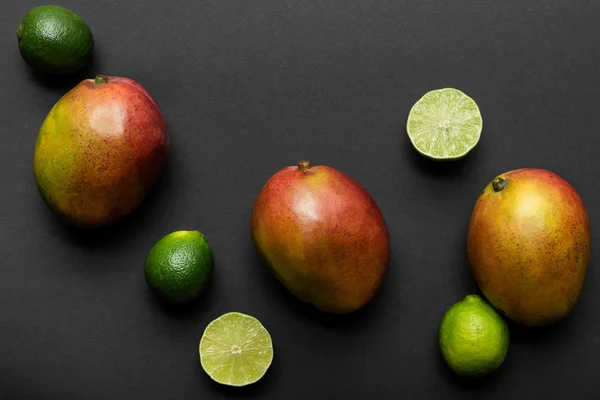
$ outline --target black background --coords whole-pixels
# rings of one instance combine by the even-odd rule
[[[600,225],[599,132],[600,11],[593,1],[399,0],[138,1],[61,1],[89,22],[96,41],[96,58],[90,69],[68,79],[43,79],[33,74],[18,54],[15,30],[23,15],[40,1],[2,1],[1,25],[0,170],[0,399],[212,399],[237,398],[284,399],[396,399],[468,398],[596,399],[600,388],[600,277],[594,252],[580,304],[565,322],[546,328],[525,328],[511,324],[511,345],[506,361],[495,374],[477,383],[457,379],[446,367],[437,348],[437,328],[446,308],[469,293],[478,293],[465,259],[466,227],[478,193],[497,174],[524,166],[550,169],[571,182],[586,203],[593,228]],[[37,131],[54,102],[79,81],[100,73],[131,77],[145,86],[161,106],[171,129],[170,161],[160,181],[139,210],[116,225],[92,233],[65,229],[42,203],[32,176],[32,157]],[[390,229],[393,261],[383,287],[370,305],[348,317],[333,317],[317,313],[288,294],[261,264],[250,242],[249,219],[254,199],[267,179],[279,169],[305,158],[340,169],[357,178],[377,200]],[[482,138],[476,150],[461,162],[438,164],[422,158],[412,149],[404,129],[409,108],[427,91],[443,87],[458,87],[477,101],[485,121]],[[213,384],[200,367],[197,346],[204,328],[213,319],[228,311],[246,312],[260,319],[274,337],[275,359],[265,378],[249,388],[233,389]],[[143,277],[143,262],[151,246],[163,235],[180,229],[198,229],[206,235],[216,255],[215,274],[209,293],[193,306],[175,309],[163,306],[150,294]]]

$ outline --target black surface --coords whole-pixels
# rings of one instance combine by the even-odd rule
[[[39,1],[3,1],[1,14],[0,173],[0,399],[213,399],[236,398],[285,399],[511,399],[597,399],[600,386],[600,279],[597,256],[593,253],[584,292],[576,309],[567,320],[550,328],[528,329],[511,325],[512,342],[505,364],[492,376],[475,384],[455,378],[445,367],[437,347],[437,327],[447,307],[477,289],[465,261],[466,226],[479,191],[497,174],[520,167],[548,168],[566,178],[579,192],[587,206],[593,228],[600,225],[599,132],[600,11],[593,1],[381,1],[367,0],[171,1],[61,1],[90,23],[97,45],[95,62],[88,71],[66,80],[38,79],[20,58],[14,32],[23,15]],[[126,76],[139,81],[156,98],[170,124],[172,146],[167,170],[145,203],[132,215],[111,228],[85,234],[63,228],[46,208],[37,192],[32,175],[32,157],[37,131],[54,102],[80,80],[98,73]],[[335,318],[314,312],[289,295],[268,273],[254,252],[249,234],[249,219],[253,201],[264,182],[279,169],[304,158],[335,167],[357,178],[375,197],[390,228],[393,259],[385,284],[371,304],[354,315]],[[440,165],[421,158],[411,149],[404,127],[410,106],[426,92],[441,87],[457,87],[476,99],[482,111],[485,127],[479,147],[463,161]],[[244,389],[230,389],[213,384],[200,368],[197,345],[206,323],[227,311],[246,312],[262,320],[274,339],[275,360],[262,382]],[[207,295],[192,308],[165,309],[150,293],[143,279],[143,260],[154,242],[170,231],[195,228],[207,235],[216,256],[215,278]]]

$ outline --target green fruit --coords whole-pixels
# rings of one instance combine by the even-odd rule
[[[209,244],[203,235],[197,231],[176,231],[165,236],[154,245],[146,259],[145,268],[145,276],[147,284],[158,296],[171,303],[184,303],[194,300],[202,294],[212,273],[214,261],[212,251]]]
[[[211,322],[204,331],[199,346],[200,361],[203,369],[215,382],[230,386],[245,386],[256,382],[264,376],[273,361],[273,349],[272,340],[269,333],[257,319],[249,315],[236,312],[231,312],[223,315]]]
[[[509,346],[509,333],[507,324],[504,320],[495,310],[480,297],[476,295],[468,295],[463,300],[456,303],[447,311],[442,320],[439,332],[439,343],[442,354],[447,363],[453,371],[459,375],[469,377],[479,377],[484,376],[494,371],[504,362]]]
[[[411,108],[407,122],[407,133],[415,149],[422,155],[434,160],[454,160],[462,158],[475,148],[480,139],[483,123],[479,109],[475,101],[459,90],[450,88],[429,91]]]
[[[16,32],[20,53],[24,60],[32,67],[40,72],[48,74],[67,74],[75,72],[87,64],[92,56],[94,45],[92,33],[86,22],[73,12],[63,7],[51,5],[43,5],[35,8],[25,15]]]

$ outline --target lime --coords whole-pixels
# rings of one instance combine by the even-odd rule
[[[232,386],[245,386],[256,382],[264,376],[272,362],[273,356],[272,340],[268,332],[256,318],[248,315],[236,312],[229,312],[214,320],[208,325],[204,332],[199,345],[200,361],[203,369],[213,380],[221,384]]]
[[[414,105],[410,111],[407,122],[407,133],[414,147],[420,154],[435,160],[454,160],[462,158],[476,146],[480,139],[483,123],[479,108],[473,99],[457,89],[447,88],[428,92]]]
[[[442,319],[439,332],[439,345],[444,358],[452,370],[460,376],[477,377],[486,375],[497,369],[505,359],[509,344],[509,333],[507,324],[504,320],[495,310],[480,297],[476,295],[468,295],[462,300],[450,307]]]
[[[160,297],[171,303],[184,303],[195,299],[203,292],[212,273],[214,260],[211,248],[204,235],[197,231],[183,231],[170,233],[158,241],[152,248],[146,260],[145,267],[145,276],[148,286]]]
[[[33,9],[26,14],[16,32],[20,54],[29,65],[40,72],[51,74],[68,74],[77,71],[89,62],[92,55],[94,44],[92,33],[86,22],[73,12],[63,7],[52,5],[43,5]]]

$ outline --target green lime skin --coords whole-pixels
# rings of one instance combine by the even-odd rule
[[[73,12],[63,7],[52,5],[44,5],[35,8],[26,14],[16,32],[20,54],[29,65],[40,73],[51,75],[61,75],[74,73],[90,62],[93,53],[94,43],[92,32],[86,22]]]
[[[178,304],[189,302],[196,299],[203,293],[212,274],[214,262],[213,254],[210,246],[202,233],[195,231],[176,231],[165,236],[154,245],[147,257],[145,264],[145,278],[148,285],[158,296],[170,303]]]
[[[487,303],[480,297],[476,295],[468,295],[462,300],[450,307],[442,319],[439,332],[439,344],[443,357],[452,370],[457,374],[465,377],[476,378],[485,376],[499,368],[506,356],[509,345],[509,331],[505,320]]]

